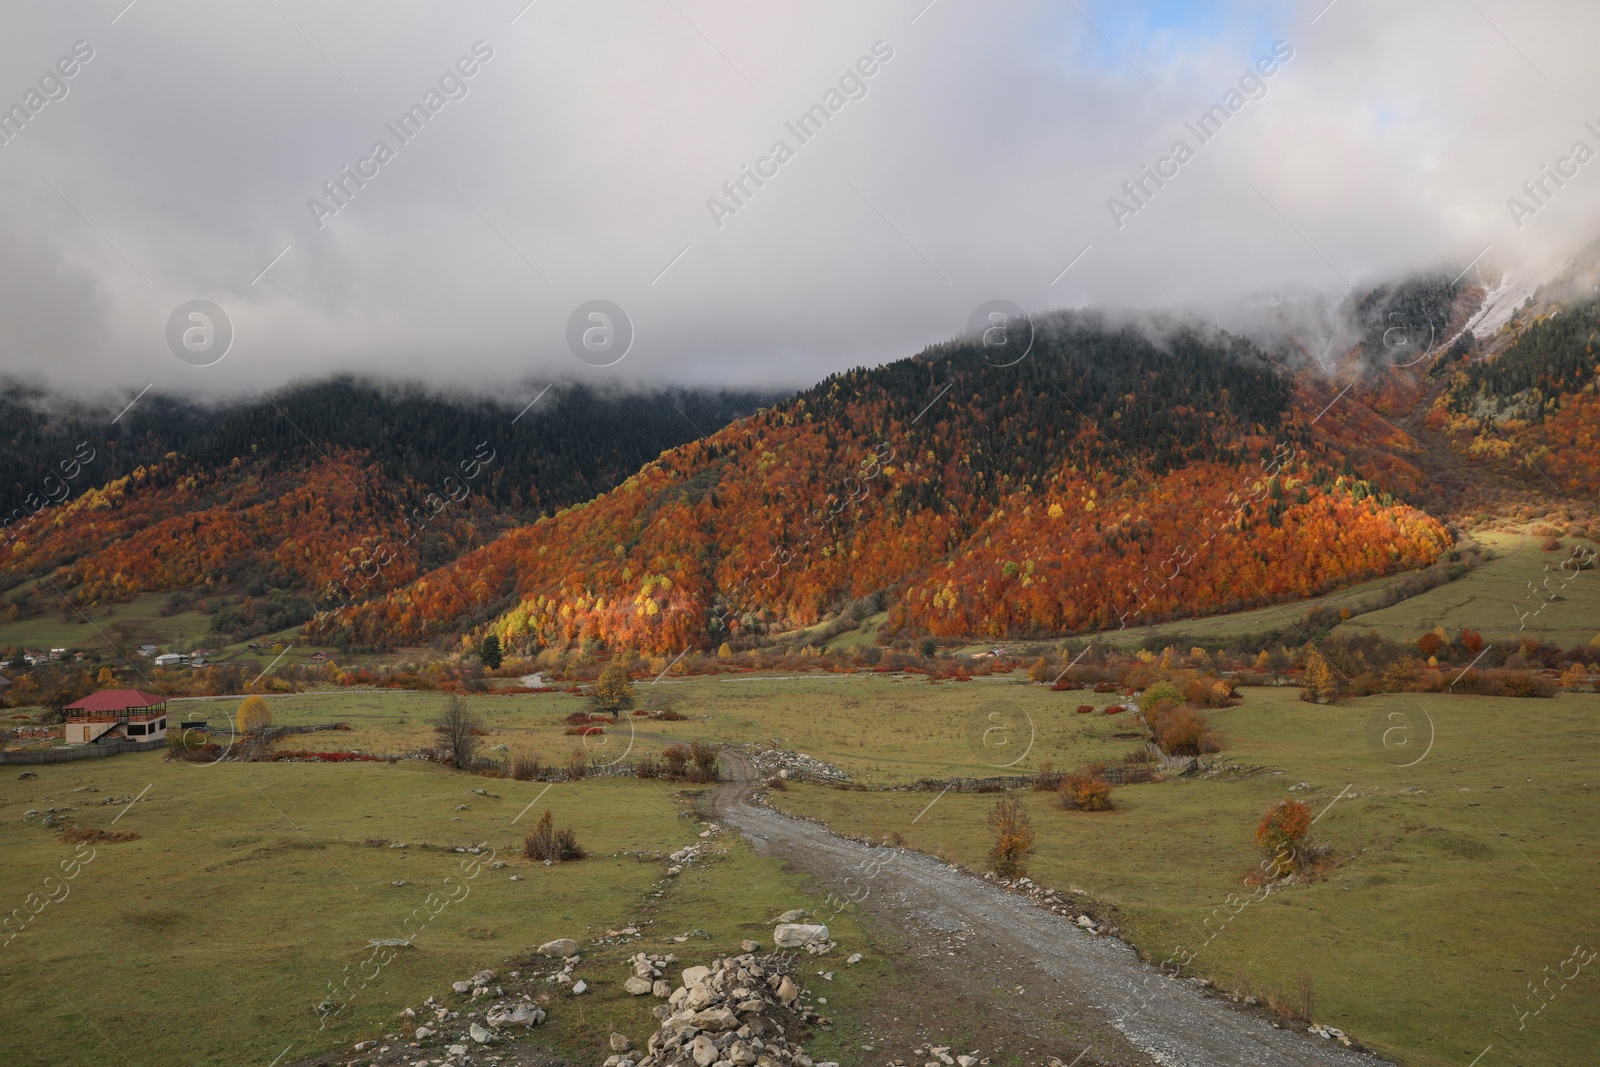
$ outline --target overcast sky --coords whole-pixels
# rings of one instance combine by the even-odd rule
[[[1579,139],[1598,150],[1600,5],[1580,0],[1337,0],[1333,3],[927,0],[392,0],[331,4],[309,0],[89,0],[9,5],[0,39],[0,105],[17,104],[0,155],[0,371],[75,390],[242,392],[342,370],[486,389],[559,378],[788,388],[853,365],[883,363],[960,332],[979,303],[1001,297],[1031,310],[1080,306],[1200,306],[1235,326],[1281,290],[1327,297],[1416,268],[1486,264],[1536,271],[1600,232],[1600,163],[1571,155]],[[593,368],[568,351],[568,319],[592,298],[624,308],[636,333],[625,359]],[[167,335],[175,309],[199,298],[223,308],[235,336],[221,361],[174,356]],[[1520,189],[1548,164],[1576,174],[1534,203]],[[1170,175],[1135,201],[1122,191],[1147,165]],[[722,188],[747,166],[769,175],[733,200]],[[408,141],[389,128],[418,103],[428,120]],[[816,104],[829,116],[804,142],[789,126]],[[1215,104],[1228,115],[1220,131],[1190,129]],[[344,178],[343,204],[323,190],[349,167],[365,184]],[[1538,211],[1513,218],[1512,195]]]

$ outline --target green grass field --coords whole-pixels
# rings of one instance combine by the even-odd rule
[[[625,715],[602,735],[585,738],[565,735],[567,714],[589,708],[587,697],[563,693],[468,696],[468,706],[485,722],[484,754],[498,758],[531,754],[547,764],[563,765],[575,749],[600,762],[653,756],[673,741],[750,741],[797,749],[843,767],[859,780],[882,784],[906,783],[926,776],[1031,774],[1043,760],[1061,767],[1091,759],[1115,759],[1139,743],[1128,715],[1075,714],[1079,704],[1111,705],[1121,698],[1079,690],[1058,693],[1028,682],[1021,671],[963,682],[929,683],[921,676],[849,675],[818,672],[804,675],[762,674],[705,676],[636,686],[641,702],[668,695],[687,720],[672,723]],[[433,745],[431,725],[447,698],[439,692],[338,690],[268,697],[277,724],[345,721],[353,730],[289,736],[279,747],[397,754]],[[237,709],[237,701],[186,700],[173,703],[173,721],[199,717],[218,726]]]
[[[155,753],[36,768],[38,780],[0,779],[0,889],[17,907],[72,850],[21,812],[69,804],[83,826],[108,828],[119,810],[96,801],[150,790],[113,828],[141,833],[140,841],[102,845],[62,903],[51,903],[0,955],[0,977],[19,1002],[4,1026],[8,1047],[44,1050],[28,1063],[99,1063],[113,1054],[77,1013],[80,1008],[138,1063],[266,1063],[292,1042],[297,1056],[328,1046],[310,1004],[458,867],[460,855],[420,847],[489,841],[512,866],[485,873],[349,1011],[339,1037],[376,1036],[396,1009],[553,936],[591,936],[643,916],[655,919],[650,935],[708,930],[707,959],[786,907],[815,906],[816,895],[730,838],[722,869],[686,872],[659,901],[651,896],[665,864],[624,854],[681,848],[698,830],[675,786],[626,778],[553,785],[467,777],[431,765],[165,764]],[[1575,946],[1600,940],[1591,918],[1600,865],[1589,838],[1600,819],[1594,728],[1600,696],[1566,693],[1550,701],[1409,694],[1308,706],[1291,690],[1246,688],[1241,705],[1212,713],[1235,772],[1118,789],[1113,813],[1063,812],[1049,794],[1025,793],[1039,837],[1029,872],[1045,884],[1074,892],[1157,961],[1187,950],[1194,972],[1261,997],[1294,988],[1303,972],[1313,977],[1317,1016],[1407,1064],[1462,1067],[1493,1043],[1481,1067],[1513,1063],[1543,1067],[1583,1062],[1600,1024],[1593,974],[1585,970],[1521,1031],[1512,1004],[1532,1009],[1527,983],[1558,971]],[[1021,672],[958,684],[874,675],[731,675],[662,682],[690,721],[640,723],[636,751],[653,751],[667,738],[759,741],[807,752],[875,783],[1032,770],[1045,758],[1065,769],[1133,747],[1124,717],[1074,714],[1077,703],[1112,699],[1021,684]],[[990,795],[849,791],[795,784],[773,801],[859,835],[901,835],[909,845],[982,869]],[[355,731],[289,737],[286,747],[399,749],[426,738],[442,694],[342,691],[273,699],[277,722],[352,721]],[[1289,794],[1306,798],[1339,862],[1325,879],[1242,907],[1245,874],[1259,859],[1250,838],[1263,810]],[[560,761],[577,741],[559,732],[582,697],[544,694],[469,698],[491,727],[486,742]],[[601,1018],[643,1040],[647,1006],[615,992],[626,951],[597,955],[597,996],[550,1025],[547,1040],[583,1057],[600,1052]],[[595,854],[579,865],[542,868],[507,854],[545,805]],[[848,1017],[889,974],[862,970],[829,996],[843,1025],[817,1040],[815,1053],[848,1054]],[[148,1009],[116,996],[121,989],[142,989]],[[409,842],[406,850],[364,845],[368,837]],[[868,943],[875,934],[852,926],[847,936]],[[229,1028],[207,1024],[226,1010]]]
[[[1244,704],[1212,716],[1230,743],[1224,759],[1252,770],[1218,778],[1127,787],[1116,792],[1117,811],[1092,815],[1061,810],[1051,794],[1025,794],[1039,839],[1029,872],[1046,885],[1082,892],[1103,919],[1120,926],[1155,963],[1186,950],[1194,953],[1193,972],[1257,995],[1294,988],[1302,971],[1314,977],[1316,1017],[1409,1064],[1463,1067],[1492,1043],[1483,1064],[1570,1065],[1588,1061],[1600,1023],[1597,976],[1586,971],[1521,1032],[1511,1004],[1538,1007],[1524,986],[1569,958],[1575,944],[1600,941],[1592,916],[1600,863],[1592,846],[1592,828],[1600,824],[1600,762],[1593,737],[1600,697],[1576,694],[1540,701],[1425,695],[1350,700],[1332,708],[1303,704],[1292,691],[1246,689]],[[995,797],[951,793],[929,808],[928,793],[862,793],[798,784],[772,797],[775,804],[823,819],[842,831],[877,837],[898,833],[912,846],[982,870],[990,840],[984,819]],[[1251,837],[1260,815],[1302,781],[1313,787],[1299,792],[1319,816],[1314,832],[1337,849],[1341,865],[1324,880],[1230,910],[1226,902],[1250,895],[1241,877],[1260,860]],[[1416,766],[1397,767],[1423,752],[1428,726],[1432,719],[1433,745]],[[1406,724],[1410,734],[1393,733],[1385,750],[1382,731]]]
[[[394,1014],[485,966],[501,968],[542,941],[565,935],[584,941],[631,921],[649,922],[641,948],[662,952],[661,938],[699,929],[708,934],[670,950],[703,963],[748,937],[770,941],[769,919],[792,907],[823,908],[822,900],[730,834],[719,839],[727,850],[708,867],[692,866],[654,897],[667,865],[662,854],[695,841],[700,825],[676,787],[624,778],[549,786],[460,775],[430,765],[168,764],[153,753],[35,768],[39,779],[20,782],[9,768],[0,787],[0,899],[19,908],[75,850],[22,812],[69,805],[81,826],[137,832],[138,841],[100,845],[74,878],[0,952],[0,980],[10,1000],[0,1032],[7,1064],[96,1065],[128,1059],[138,1064],[267,1064],[291,1045],[289,1060],[392,1030]],[[596,990],[582,1001],[559,996],[541,1038],[585,1060],[601,1058],[606,1034],[616,1026],[642,1043],[654,1027],[649,998],[630,998],[620,991],[630,947],[586,948],[579,972]],[[414,942],[355,995],[332,1029],[322,1031],[313,1005],[369,957],[368,939],[404,936],[402,922],[435,891],[459,895],[423,927]],[[587,861],[546,867],[520,858],[514,850],[546,807],[592,852]],[[508,866],[469,877],[461,869],[466,855],[443,850],[477,843],[492,845]],[[837,940],[860,949],[865,943],[848,914],[829,919]],[[99,800],[142,793],[131,810]],[[847,1011],[854,995],[845,984],[834,1012]],[[405,850],[378,844],[378,839],[407,842]]]
[[[1587,644],[1600,633],[1600,569],[1584,570],[1570,577],[1563,588],[1557,568],[1576,545],[1590,546],[1589,542],[1566,538],[1560,551],[1543,551],[1539,537],[1505,533],[1479,533],[1474,538],[1495,550],[1497,557],[1455,581],[1394,605],[1353,618],[1337,630],[1364,633],[1375,630],[1384,637],[1408,643],[1438,625],[1453,633],[1467,627],[1479,631],[1486,640],[1503,641],[1532,637],[1567,648]],[[1529,583],[1540,591],[1537,597]]]

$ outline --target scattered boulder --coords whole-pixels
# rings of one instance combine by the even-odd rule
[[[648,978],[636,976],[627,979],[623,985],[624,991],[634,996],[642,996],[651,994],[655,984]]]
[[[776,927],[774,933],[774,944],[780,948],[802,948],[809,944],[829,941],[830,937],[828,926],[819,924],[782,923]]]
[[[539,946],[537,950],[539,955],[554,957],[565,957],[574,955],[580,947],[576,941],[568,938],[562,938],[551,941]]]
[[[609,1045],[614,1052],[625,1052],[631,1047],[631,1041],[627,1036],[619,1032],[613,1031],[609,1037]]]
[[[490,1027],[497,1029],[512,1026],[523,1026],[530,1027],[538,1025],[545,1021],[546,1013],[541,1009],[531,1003],[523,1002],[508,1006],[492,1008],[487,1012],[485,1020]]]
[[[479,1044],[485,1044],[489,1042],[492,1037],[491,1033],[479,1024],[473,1021],[469,1028],[469,1035],[473,1041]]]

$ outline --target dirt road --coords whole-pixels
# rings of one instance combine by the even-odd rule
[[[711,795],[713,814],[740,831],[760,854],[774,855],[858,901],[861,911],[905,941],[918,960],[903,967],[919,988],[894,1010],[964,998],[982,1005],[976,1016],[990,1022],[991,1039],[1039,1064],[1056,1055],[1065,1063],[1140,1064],[1158,1063],[1166,1067],[1357,1067],[1384,1062],[1318,1038],[1274,1028],[1262,1014],[1243,1011],[1188,982],[1165,979],[1117,938],[1091,936],[1070,922],[974,876],[911,850],[872,847],[846,840],[809,821],[784,816],[753,800],[761,784],[740,754],[724,748],[723,757],[732,779]],[[1052,1047],[1066,1031],[1079,1035],[1078,1047]],[[885,1012],[884,1030],[894,1031]]]

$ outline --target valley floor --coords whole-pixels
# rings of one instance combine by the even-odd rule
[[[1117,789],[1111,813],[1063,812],[1049,793],[1020,793],[1038,834],[1029,874],[1136,947],[1145,964],[1111,937],[1092,938],[944,863],[984,870],[994,795],[792,784],[767,801],[856,837],[895,840],[930,857],[858,846],[738,800],[748,785],[706,789],[624,777],[555,784],[466,776],[430,764],[166,763],[157,752],[7,771],[0,781],[0,895],[31,918],[0,950],[0,982],[11,1006],[0,1023],[6,1062],[48,1065],[350,1062],[352,1042],[398,1032],[394,1014],[484,967],[535,973],[532,947],[557,936],[579,939],[590,993],[576,998],[539,978],[529,988],[551,1015],[527,1040],[572,1064],[601,1064],[613,1028],[641,1044],[655,1028],[648,998],[620,991],[632,952],[674,952],[685,966],[735,952],[746,937],[770,945],[772,920],[793,907],[825,914],[839,950],[803,963],[801,977],[828,1021],[805,1036],[812,1058],[882,1065],[929,1041],[1009,1064],[1230,1062],[1213,1025],[1282,1040],[1266,1015],[1229,1006],[1190,983],[1159,982],[1197,1022],[1142,1031],[1143,1012],[1119,1029],[1116,975],[1133,976],[1180,952],[1194,957],[1187,973],[1265,1003],[1314,996],[1313,1017],[1402,1064],[1556,1067],[1587,1062],[1600,1021],[1592,971],[1562,966],[1597,936],[1588,919],[1600,871],[1587,828],[1600,824],[1594,727],[1600,696],[1565,693],[1550,701],[1420,694],[1306,705],[1290,689],[1245,689],[1243,703],[1212,715],[1228,746],[1210,774]],[[931,777],[1032,773],[1045,758],[1064,770],[1132,747],[1122,717],[1074,714],[1086,694],[1025,684],[1020,673],[959,684],[861,674],[692,678],[671,686],[686,719],[607,735],[639,755],[675,739],[750,742],[811,754],[876,787]],[[338,692],[273,700],[279,722],[348,719],[357,729],[287,738],[284,747],[404,749],[423,736],[440,694]],[[1241,908],[1260,813],[1285,796],[1305,798],[1338,862],[1326,877]],[[407,952],[359,986],[333,1030],[320,1030],[314,1005],[364,964],[370,938],[398,937],[404,919],[460,870],[462,847],[495,849],[466,898],[440,912]],[[524,747],[555,763],[578,741],[561,732],[578,696],[475,697],[490,719],[489,746]],[[519,857],[521,838],[546,808],[591,852],[589,860],[546,867]],[[138,839],[103,843],[62,890],[61,862],[75,853],[45,816]],[[667,854],[701,839],[711,818],[752,834],[713,833],[706,857],[670,875]],[[864,854],[893,854],[907,861],[888,881],[867,881],[851,869]],[[1298,1035],[1286,1048],[1333,1051],[1335,1044]],[[638,938],[606,936],[633,923]]]

